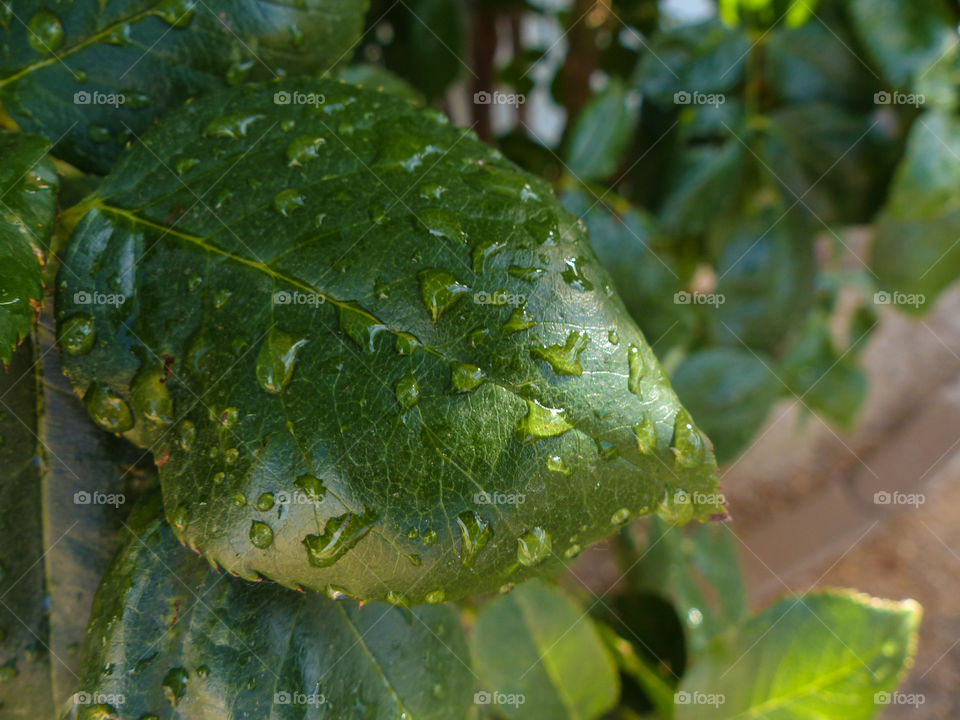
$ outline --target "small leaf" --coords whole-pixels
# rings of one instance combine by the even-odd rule
[[[634,130],[639,108],[639,102],[621,81],[612,78],[607,85],[585,105],[572,124],[565,157],[568,169],[578,180],[585,181],[604,180],[613,174]]]
[[[331,714],[335,716],[449,720],[466,717],[473,681],[467,645],[457,615],[451,606],[401,608],[375,603],[360,607],[352,601],[335,601],[314,593],[305,596],[270,583],[252,584],[215,572],[203,561],[182,548],[165,522],[159,519],[159,497],[138,506],[129,520],[130,534],[103,580],[94,606],[81,672],[80,691],[98,697],[124,699],[112,711],[125,720],[147,716],[182,717],[228,720],[270,714],[270,708],[295,714]]]
[[[748,717],[774,717],[792,720],[827,717],[863,720],[873,717],[896,686],[904,669],[910,666],[916,650],[917,633],[921,612],[915,601],[892,602],[839,591],[827,591],[786,598],[747,621],[734,633],[719,637],[710,652],[684,677],[677,695],[676,720],[714,720]]]
[[[557,588],[535,580],[522,584],[505,596],[493,600],[478,613],[473,631],[472,647],[483,686],[482,701],[495,704],[499,713],[518,720],[549,718],[556,720],[593,720],[615,705],[619,692],[619,682],[614,660],[591,621],[585,617],[585,612]]]

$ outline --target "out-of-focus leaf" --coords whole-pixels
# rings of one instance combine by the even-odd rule
[[[713,440],[718,463],[730,462],[746,448],[766,419],[774,402],[782,391],[782,386],[773,373],[774,362],[771,358],[766,363],[748,350],[731,347],[718,347],[690,353],[671,374],[672,383],[680,398],[695,415]]]
[[[600,181],[610,177],[614,172],[625,148],[629,142],[636,120],[639,104],[634,91],[630,91],[620,80],[612,79],[607,86],[586,104],[573,122],[565,154],[566,163],[570,171],[581,181]]]
[[[958,39],[949,11],[943,0],[851,0],[848,4],[852,23],[863,46],[891,84],[901,88],[909,87],[935,64]]]
[[[373,602],[360,608],[352,601],[335,601],[314,593],[302,595],[271,583],[257,585],[217,572],[182,547],[161,515],[160,501],[141,503],[131,516],[129,536],[107,572],[97,594],[84,651],[79,690],[98,704],[81,710],[81,717],[116,717],[126,720],[148,717],[223,720],[271,716],[287,718],[328,715],[339,718],[462,720],[467,715],[473,683],[466,640],[452,605],[403,609]]]
[[[40,136],[4,132],[0,137],[0,366],[8,364],[15,348],[28,334],[42,300],[42,274],[53,226],[59,180],[52,162],[47,155],[50,144]]]
[[[791,392],[800,397],[805,406],[843,428],[851,428],[867,394],[867,377],[855,362],[855,353],[840,354],[836,349],[824,318],[815,313],[809,319],[806,326],[783,360],[780,373]]]
[[[39,0],[24,0],[4,5],[8,14],[0,25],[0,97],[5,109],[25,131],[40,133],[55,143],[53,152],[85,171],[106,173],[126,141],[150,127],[156,118],[191,97],[228,85],[281,75],[318,74],[347,58],[361,31],[365,0],[307,0],[295,3],[262,3],[255,0],[114,0],[81,0],[53,4]]]
[[[911,130],[905,156],[894,177],[886,205],[877,221],[871,264],[882,290],[907,294],[897,305],[902,311],[918,313],[927,310],[940,292],[960,275],[960,132],[960,119],[942,112],[928,112],[918,118]]]
[[[600,261],[612,277],[618,292],[631,315],[661,355],[690,338],[695,319],[691,306],[676,303],[677,294],[684,289],[689,275],[672,257],[654,249],[659,233],[654,219],[642,210],[626,206],[620,198],[608,194],[601,203],[585,191],[571,190],[564,193],[562,200],[567,210],[582,219],[589,231],[591,244]],[[613,202],[620,212],[608,208],[607,202]]]
[[[376,90],[390,93],[421,104],[423,100],[419,92],[404,79],[380,66],[368,63],[357,63],[345,67],[340,73],[340,79],[347,83],[371,90]]]
[[[169,517],[180,538],[229,570],[251,579],[262,575],[282,583],[414,604],[488,591],[551,570],[565,550],[604,538],[629,518],[658,511],[673,517],[669,488],[710,496],[717,484],[712,448],[678,403],[658,363],[590,248],[585,229],[563,209],[546,183],[521,171],[441,114],[391,96],[328,81],[290,81],[233,89],[186,105],[119,161],[74,232],[57,286],[61,344],[78,334],[89,339],[64,358],[68,374],[98,424],[155,449]],[[273,104],[275,92],[324,94],[324,107]],[[202,159],[179,177],[164,170],[160,157]],[[719,507],[685,507],[683,519],[707,519]],[[236,135],[253,122],[259,138],[252,149]],[[77,293],[100,293],[102,304],[80,305]],[[526,497],[521,504],[489,501],[512,494]],[[179,208],[192,208],[169,230]]]
[[[488,696],[502,714],[518,720],[592,720],[616,704],[619,691],[617,670],[611,654],[582,608],[555,587],[533,580],[520,585],[507,595],[497,598],[480,610],[473,628],[472,647],[477,669]],[[511,698],[522,698],[522,702],[511,703]]]
[[[767,351],[774,351],[785,337],[800,324],[811,308],[815,274],[812,239],[798,228],[796,217],[800,213],[797,208],[790,210],[775,202],[747,217],[738,217],[736,222],[726,222],[715,231],[711,239],[714,247],[716,276],[715,304],[705,305],[704,310],[712,335],[718,342],[738,348],[745,344],[750,347]]]
[[[882,706],[876,698],[888,697],[916,652],[917,633],[921,612],[915,601],[892,602],[841,591],[826,591],[785,598],[752,618],[717,642],[683,679],[677,697],[676,720],[714,720],[753,717],[804,720],[823,717],[865,720],[874,716]]]

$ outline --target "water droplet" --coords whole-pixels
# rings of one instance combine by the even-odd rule
[[[566,465],[561,456],[557,455],[548,456],[547,464],[548,470],[566,475],[569,475],[571,472],[570,468]]]
[[[224,451],[224,462],[229,465],[233,464],[238,460],[239,456],[239,452],[238,448],[234,447],[233,448],[229,448]]]
[[[611,441],[601,440],[595,440],[598,452],[600,458],[607,461],[615,459],[619,456],[619,449]]]
[[[158,652],[154,652],[154,653],[137,661],[130,670],[130,674],[135,675],[141,673],[149,667],[159,654]]]
[[[262,512],[266,512],[272,509],[275,504],[275,499],[273,494],[269,492],[265,492],[259,496],[256,505],[257,509]]]
[[[258,382],[265,391],[272,394],[280,394],[288,385],[292,377],[298,352],[307,342],[306,338],[294,336],[274,327],[268,333],[262,343],[257,357],[255,371]]]
[[[318,478],[310,474],[304,474],[296,477],[295,484],[312,502],[321,503],[325,500],[327,489],[323,482]]]
[[[630,392],[636,395],[641,395],[641,380],[645,373],[645,369],[644,360],[639,348],[631,344],[629,348],[629,365],[628,388]]]
[[[688,611],[687,616],[688,624],[692,627],[698,627],[702,623],[703,619],[703,614],[698,608],[694,607]]]
[[[451,388],[454,393],[464,393],[471,392],[486,380],[486,376],[483,370],[477,366],[471,364],[455,362],[451,364]]]
[[[134,413],[148,422],[157,425],[167,425],[173,423],[173,403],[168,390],[165,373],[162,368],[154,366],[145,366],[136,376],[131,386],[131,403]]]
[[[574,427],[568,422],[564,410],[545,407],[535,400],[527,399],[527,413],[518,423],[515,429],[515,438],[522,443],[527,443],[541,439],[561,435]]]
[[[100,38],[100,41],[111,45],[123,47],[129,45],[131,40],[130,35],[130,25],[124,22],[122,25],[116,26]]]
[[[703,462],[703,456],[706,449],[703,435],[695,426],[689,412],[682,407],[676,415],[674,425],[674,435],[671,448],[675,459],[675,465],[682,468],[695,468]]]
[[[649,417],[644,417],[644,419],[632,427],[636,438],[637,447],[640,454],[645,455],[653,453],[657,447],[657,439],[656,426]]]
[[[246,506],[246,498],[242,493],[238,492],[233,495],[233,502],[235,507],[241,508]]]
[[[677,526],[685,524],[693,518],[694,507],[691,496],[685,491],[681,489],[673,490],[668,487],[665,491],[664,498],[657,510],[657,515],[669,524]]]
[[[310,565],[317,567],[328,567],[336,562],[359,542],[372,527],[377,518],[373,512],[367,511],[361,514],[349,513],[327,519],[323,533],[316,535],[307,535],[303,541]]]
[[[222,428],[228,430],[235,425],[239,416],[238,408],[230,406],[224,409],[216,418]]]
[[[403,332],[398,332],[396,335],[396,349],[399,354],[408,356],[413,354],[415,349],[422,346],[421,342],[416,337],[409,333]]]
[[[84,396],[84,404],[88,412],[96,423],[102,428],[110,432],[117,433],[125,432],[133,427],[133,417],[128,406],[118,394],[105,384],[95,382],[90,385]]]
[[[509,335],[532,327],[535,323],[534,319],[527,313],[523,307],[515,307],[508,319],[502,327],[504,334]]]
[[[200,158],[192,157],[184,157],[177,160],[174,164],[174,169],[177,175],[181,176],[192,168],[201,163]]]
[[[75,356],[85,354],[92,349],[95,339],[95,326],[93,317],[86,314],[73,316],[60,325],[59,343],[62,350],[68,354]]]
[[[420,186],[419,190],[419,194],[421,198],[429,200],[430,199],[439,199],[446,190],[445,186],[435,183],[428,183]]]
[[[53,53],[62,45],[64,37],[64,30],[57,16],[47,10],[42,10],[35,13],[27,23],[27,39],[30,46],[37,52],[42,54]]]
[[[402,593],[393,590],[389,590],[386,595],[386,600],[390,603],[396,606],[407,606],[409,602],[408,598]]]
[[[281,129],[285,132],[289,131],[295,127],[295,120],[291,118],[285,118],[280,122]]]
[[[377,335],[387,329],[379,320],[360,308],[341,304],[339,308],[339,315],[340,329],[363,349],[369,352],[374,352],[375,348],[374,342]]]
[[[181,531],[185,530],[189,523],[189,510],[181,504],[172,511],[169,517],[170,524],[177,530]]]
[[[608,339],[611,345],[618,345],[620,341],[619,333],[615,330],[610,330],[608,334]]]
[[[406,376],[397,381],[395,388],[396,398],[401,407],[404,411],[408,410],[418,403],[420,396],[420,388],[416,379],[411,372]]]
[[[541,527],[537,526],[521,535],[517,540],[517,558],[521,565],[528,567],[532,567],[541,563],[551,555],[552,549],[552,540],[548,532]]]
[[[82,70],[76,70],[73,75],[74,79],[77,83],[84,83],[89,78],[86,72]]]
[[[418,211],[416,216],[420,223],[431,235],[457,242],[466,242],[466,234],[462,229],[458,215],[451,211],[439,208],[426,208]]]
[[[506,241],[490,239],[482,242],[475,246],[472,252],[472,268],[475,273],[480,274],[485,272],[487,263],[491,258],[502,250],[507,247]]]
[[[196,668],[196,673],[199,678],[205,679],[209,676],[210,672],[209,667],[205,665],[201,665]]]
[[[563,345],[535,347],[530,350],[530,355],[534,358],[546,361],[552,368],[557,375],[576,376],[582,375],[582,369],[579,359],[580,355],[590,342],[589,336],[583,331],[571,331]]]
[[[594,286],[586,277],[581,266],[584,262],[584,258],[569,257],[564,260],[565,268],[561,274],[567,284],[576,289],[582,291],[589,291],[593,290]]]
[[[225,78],[228,85],[238,85],[244,83],[249,75],[254,66],[254,59],[238,61],[231,64],[227,71]]]
[[[274,210],[284,217],[287,217],[299,208],[305,205],[306,199],[297,189],[289,188],[278,193],[273,199],[272,203]]]
[[[515,587],[515,583],[509,582],[501,585],[497,591],[501,594],[507,594],[513,591]]]
[[[175,707],[186,693],[189,674],[183,667],[175,667],[170,669],[163,679],[162,684],[164,693],[171,705]]]
[[[509,274],[517,278],[528,282],[532,282],[540,279],[541,276],[546,272],[544,268],[532,267],[527,267],[511,264],[507,270]]]
[[[300,136],[292,141],[287,147],[285,152],[288,166],[292,167],[302,165],[311,160],[319,157],[319,148],[325,141],[323,137],[307,136]]]
[[[464,568],[471,568],[477,556],[489,541],[493,533],[492,529],[489,525],[477,512],[468,510],[459,514],[456,519],[460,537],[460,553],[461,563]]]
[[[127,90],[123,92],[125,99],[125,104],[128,108],[135,109],[139,109],[145,107],[150,103],[151,99],[146,93],[134,90]]]
[[[240,112],[213,118],[208,122],[203,131],[205,137],[236,139],[245,137],[250,127],[259,120],[266,117],[262,114],[253,114]]]
[[[251,522],[251,526],[249,532],[249,537],[252,544],[256,547],[262,549],[268,548],[273,543],[273,531],[266,523],[256,520]]]
[[[406,532],[406,537],[411,540],[419,538],[419,531],[417,527],[412,527]]]
[[[470,293],[470,288],[458,282],[450,272],[445,270],[432,268],[420,271],[417,275],[419,281],[421,297],[434,323],[437,321],[441,314],[448,310],[465,294]]]
[[[182,29],[188,27],[194,15],[196,2],[195,0],[162,0],[152,12],[168,24],[177,29]]]
[[[610,522],[611,525],[618,526],[627,522],[630,518],[631,514],[629,508],[620,508],[611,515]]]
[[[412,554],[408,556],[408,558],[412,565],[416,567],[420,567],[422,563],[422,560],[420,556],[416,554]]]
[[[102,143],[107,142],[110,138],[110,131],[108,128],[95,124],[91,124],[88,129],[88,134],[91,140],[96,143]]]
[[[564,552],[564,557],[569,560],[569,559],[573,559],[580,555],[582,551],[582,547],[576,543],[572,543]]]
[[[425,598],[428,604],[439,604],[445,602],[445,593],[442,589],[438,589],[427,593]]]
[[[422,541],[425,546],[429,546],[435,544],[437,540],[437,535],[436,531],[432,529],[429,529],[424,532],[422,537]]]
[[[344,587],[333,584],[328,584],[325,588],[325,592],[328,598],[335,600],[341,600],[345,598],[352,597],[352,594]]]

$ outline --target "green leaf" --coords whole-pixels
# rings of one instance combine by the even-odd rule
[[[905,156],[897,170],[890,189],[886,205],[876,222],[874,245],[871,264],[882,290],[902,293],[889,298],[903,311],[917,313],[926,311],[940,292],[957,278],[960,265],[960,195],[960,122],[953,115],[937,112],[928,112],[919,117],[910,132]]]
[[[910,87],[938,61],[957,40],[950,12],[943,0],[850,0],[849,9],[852,23],[861,43],[889,82],[898,87]]]
[[[676,720],[711,720],[725,718],[776,718],[784,720],[810,720],[827,716],[863,720],[872,717],[882,708],[882,698],[895,687],[903,670],[913,662],[921,611],[916,601],[890,602],[842,591],[827,591],[786,598],[747,621],[739,630],[719,639],[710,652],[683,680],[677,696]]]
[[[712,448],[679,404],[652,352],[627,315],[590,248],[584,230],[564,211],[545,183],[521,172],[466,131],[451,127],[443,116],[389,96],[330,82],[286,83],[240,89],[190,103],[120,161],[72,237],[57,299],[60,334],[93,327],[95,339],[65,361],[72,382],[101,426],[152,446],[159,457],[167,514],[182,540],[233,572],[321,590],[332,584],[361,598],[416,602],[474,594],[550,570],[572,546],[585,547],[635,515],[671,510],[673,488],[709,493],[717,486]],[[324,93],[325,107],[272,104],[274,92]],[[223,128],[254,122],[259,141],[221,137]],[[167,171],[160,159],[204,158],[180,178]],[[77,292],[123,295],[103,304],[80,307],[73,300]],[[274,541],[265,547],[250,541],[252,522],[269,524]],[[685,519],[711,517],[718,507],[688,507]]]
[[[602,181],[613,175],[624,150],[629,142],[637,119],[639,108],[639,98],[615,77],[584,106],[572,124],[565,154],[568,170],[581,181]]]
[[[270,583],[256,585],[218,573],[181,547],[165,522],[158,519],[160,502],[140,504],[131,518],[129,536],[105,576],[96,599],[85,648],[80,688],[92,701],[114,707],[87,706],[87,717],[98,717],[98,709],[124,720],[134,720],[148,716],[222,720],[261,716],[300,717],[319,713],[344,718],[397,718],[449,720],[466,717],[473,685],[468,648],[456,613],[451,606],[404,609],[376,603],[358,607],[354,602],[337,602],[316,594],[302,595]]]
[[[49,143],[38,135],[0,134],[0,243],[0,363],[6,366],[11,360],[13,350],[29,333],[33,319],[38,312],[42,296],[42,274],[54,221],[58,176],[47,154]]]
[[[496,704],[499,713],[518,720],[548,718],[556,720],[593,720],[616,704],[619,693],[618,676],[613,658],[586,612],[554,586],[531,580],[483,607],[477,616],[472,635],[472,650],[485,691],[480,701]]]
[[[418,103],[422,103],[422,97],[418,91],[404,79],[393,73],[379,66],[367,63],[357,63],[345,67],[340,73],[340,79],[344,82],[366,88],[390,93]]]
[[[23,0],[0,26],[0,42],[6,49],[0,62],[0,100],[9,114],[25,130],[42,134],[55,143],[54,153],[86,171],[106,173],[126,142],[146,131],[160,115],[184,101],[219,87],[281,75],[320,74],[348,57],[359,35],[367,2],[360,0],[312,0],[291,4],[217,0],[125,0],[107,3],[97,0],[77,0],[59,5],[53,10],[39,0]]]
[[[716,347],[690,353],[671,374],[671,379],[678,394],[714,441],[718,463],[730,462],[746,449],[766,419],[773,404],[782,391],[782,385],[773,373],[773,360],[765,362],[752,352],[739,348]]]

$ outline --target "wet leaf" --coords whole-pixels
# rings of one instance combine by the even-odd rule
[[[85,311],[70,300],[78,290],[122,293],[126,302],[92,306],[95,338],[88,351],[67,357],[67,372],[100,425],[142,442],[165,459],[161,471],[167,514],[182,540],[233,572],[321,590],[332,584],[367,600],[401,594],[418,603],[437,592],[452,600],[550,570],[572,543],[583,547],[609,534],[624,520],[657,511],[672,488],[710,492],[717,486],[712,448],[679,404],[655,358],[615,295],[580,226],[563,210],[549,188],[438,115],[395,98],[334,83],[286,83],[235,90],[187,105],[120,161],[71,239],[57,303],[61,328]],[[324,107],[272,104],[277,91],[324,93]],[[307,136],[324,149],[298,166],[289,166],[287,149]],[[250,120],[262,135],[255,144],[220,135],[219,128]],[[539,528],[553,549],[519,558],[519,540]],[[180,178],[164,170],[159,157],[208,158]],[[144,404],[133,390],[163,368],[171,372]],[[265,548],[250,542],[251,522],[268,523],[274,540]],[[327,489],[320,498],[305,498],[295,482],[306,475]],[[170,395],[173,423],[157,422],[162,396]],[[685,517],[707,519],[718,509],[704,504]],[[258,499],[268,492],[279,500],[267,510],[258,509]],[[286,352],[296,339],[306,339],[289,365]],[[195,202],[197,197],[224,198],[221,207]]]

